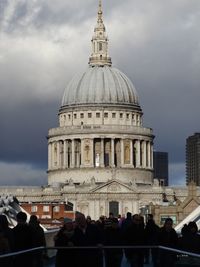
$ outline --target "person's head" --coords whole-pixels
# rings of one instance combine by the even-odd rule
[[[148,214],[148,218],[147,216],[148,221],[151,220],[153,220],[153,214]]]
[[[87,223],[90,224],[91,222],[91,217],[88,215],[86,218]]]
[[[2,230],[8,228],[8,221],[6,215],[2,214],[0,216],[0,229]]]
[[[74,224],[72,220],[73,219],[68,218],[64,218],[63,228],[68,231],[72,231],[74,228]]]
[[[164,225],[164,227],[167,232],[171,231],[171,230],[173,226],[173,220],[170,218],[166,218]]]
[[[189,231],[188,229],[188,225],[186,224],[185,223],[181,230],[181,232],[182,236],[186,235]]]
[[[75,220],[76,224],[78,227],[83,229],[86,228],[87,224],[86,219],[84,215],[85,214],[77,214]]]
[[[29,221],[30,224],[39,224],[39,223],[38,219],[36,215],[31,215]]]
[[[112,228],[116,229],[117,228],[119,227],[119,223],[117,218],[114,218],[110,221],[112,221]]]
[[[99,217],[99,221],[103,223],[105,221],[105,217],[106,216],[102,215]]]
[[[139,225],[142,223],[142,220],[140,215],[138,214],[134,214],[132,218],[134,224]]]
[[[19,212],[18,212],[16,216],[18,224],[19,223],[26,223],[27,217],[26,213],[21,211]]]
[[[132,215],[131,212],[127,212],[126,217],[126,218],[131,220],[132,219]]]
[[[188,231],[194,234],[195,233],[197,233],[198,229],[196,222],[192,221],[190,223],[189,221],[188,227]]]
[[[109,214],[109,218],[111,219],[114,218],[114,215],[111,211]]]

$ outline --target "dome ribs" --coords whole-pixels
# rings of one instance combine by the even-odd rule
[[[107,105],[120,105],[132,107],[140,110],[137,93],[130,79],[123,73],[119,70],[110,66],[96,66],[92,67],[91,66],[81,75],[75,76],[69,83],[64,93],[62,100],[62,107],[67,107],[77,105],[96,105],[100,104]]]

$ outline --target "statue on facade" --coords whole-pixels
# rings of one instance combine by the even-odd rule
[[[94,175],[91,179],[91,184],[94,185],[95,185],[96,182],[95,179]]]
[[[69,180],[69,184],[70,186],[74,185],[73,179],[71,177]]]
[[[162,192],[162,201],[165,202],[169,202],[167,198],[165,191],[163,194]]]

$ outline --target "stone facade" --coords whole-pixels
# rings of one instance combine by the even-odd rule
[[[148,187],[152,192],[153,180],[153,132],[151,128],[144,128],[142,120],[143,113],[138,100],[137,93],[132,83],[125,74],[112,67],[111,59],[108,55],[108,41],[102,17],[102,13],[101,0],[99,3],[97,22],[92,39],[92,51],[89,61],[89,67],[82,75],[76,76],[69,83],[64,93],[62,103],[59,112],[59,127],[50,129],[48,135],[48,183],[50,187],[61,186],[63,193],[74,205],[74,209],[91,216],[96,219],[103,214],[108,215],[111,210],[116,214],[123,214],[129,211],[135,213],[139,212],[140,204],[140,198],[136,192],[138,186]],[[147,205],[149,201],[155,193],[150,193],[143,198],[142,205]],[[157,196],[157,201],[159,201],[160,196]]]
[[[53,212],[52,207],[60,206],[60,211],[54,210],[54,215],[53,217],[58,219],[67,216],[68,212],[64,211],[65,203],[71,202],[73,205],[73,210],[82,212],[86,215],[90,215],[93,219],[98,219],[99,215],[104,215],[108,216],[110,209],[117,208],[117,212],[122,215],[125,215],[128,211],[133,213],[141,213],[144,215],[147,213],[153,213],[157,224],[162,224],[163,218],[170,217],[174,218],[175,224],[179,223],[199,205],[200,201],[200,188],[194,185],[186,187],[161,187],[156,179],[152,185],[141,185],[134,183],[124,183],[113,178],[105,183],[98,184],[93,177],[89,183],[82,183],[77,185],[72,182],[68,182],[67,184],[60,184],[56,186],[45,186],[41,187],[37,186],[15,187],[0,186],[0,195],[14,195],[28,212],[32,214],[37,214],[40,219],[51,218]],[[44,206],[50,206],[48,211],[43,209]],[[163,197],[164,193],[166,197],[165,202]],[[35,209],[37,206],[37,212]]]

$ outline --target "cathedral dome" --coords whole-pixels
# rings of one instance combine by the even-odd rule
[[[62,107],[65,107],[77,105],[114,105],[118,105],[139,106],[138,97],[136,90],[129,78],[123,73],[117,69],[107,65],[99,66],[89,66],[87,70],[82,74],[76,75],[69,83],[65,90],[62,101]]]

